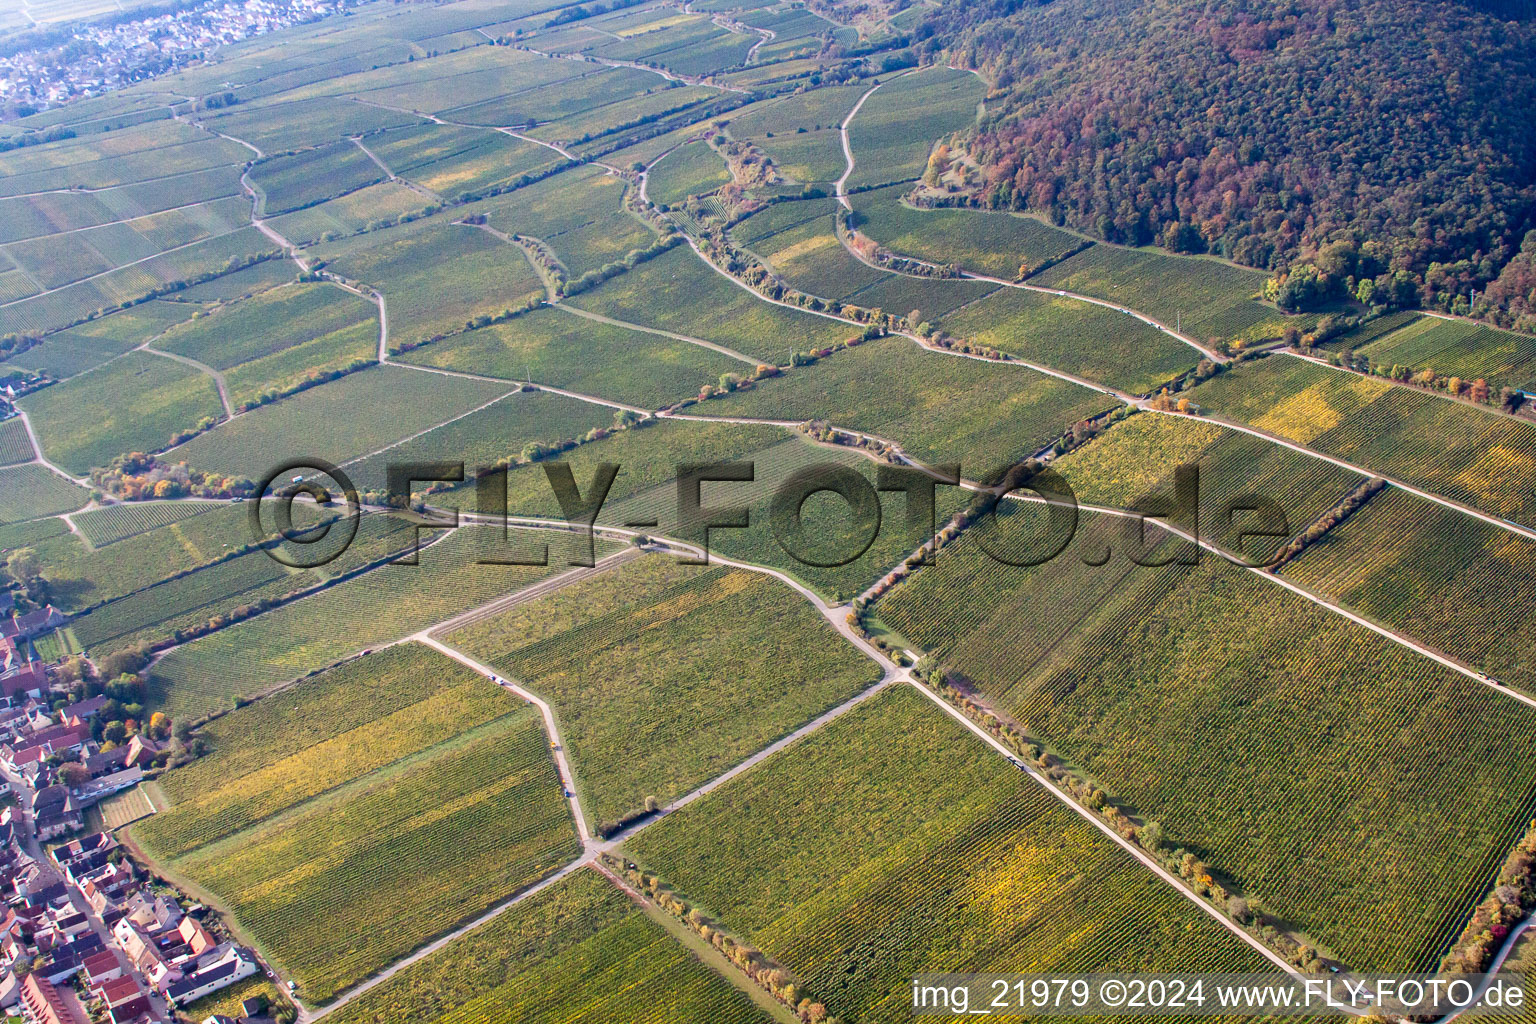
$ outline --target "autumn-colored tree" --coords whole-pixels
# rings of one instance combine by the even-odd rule
[[[71,788],[77,788],[89,782],[91,777],[90,771],[82,764],[75,762],[68,762],[60,766],[58,771],[59,777],[63,783]]]

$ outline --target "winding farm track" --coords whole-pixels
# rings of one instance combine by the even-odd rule
[[[1529,424],[1532,420],[1505,412],[1501,409],[1461,396],[1431,388],[1409,385],[1402,382],[1365,374],[1336,365],[1316,355],[1305,353],[1289,346],[1280,346],[1269,350],[1273,353],[1294,358],[1323,367],[1331,371],[1349,374],[1358,378],[1373,377],[1383,383],[1408,389],[1428,396],[1474,408],[1485,415]],[[1422,311],[1423,315],[1445,320],[1475,323],[1480,322],[1444,314]]]
[[[835,183],[835,192],[838,202],[846,209],[851,211],[852,208],[847,197],[846,182],[855,168],[855,159],[849,140],[849,127],[866,100],[876,91],[884,85],[886,80],[878,83],[870,88],[861,95],[839,126],[840,138],[846,164],[843,173]],[[892,77],[902,77],[900,74]]]
[[[961,271],[960,278],[988,282],[1001,286],[1042,293],[1084,302],[1125,313],[1199,351],[1206,357],[1216,362],[1227,362],[1228,358],[1156,319],[1112,302],[1064,290],[1031,285],[967,271]],[[835,184],[836,198],[845,210],[852,211],[845,183],[855,168],[855,159],[849,139],[849,128],[866,100],[890,79],[886,79],[863,93],[840,125],[839,132],[846,163],[843,174]],[[868,266],[899,276],[909,276],[871,262],[855,251],[838,232],[839,238],[850,253]]]
[[[622,61],[586,54],[569,54],[538,50],[531,47],[518,47],[518,49],[550,59],[593,63],[612,68],[624,68],[656,74],[670,81],[692,86],[701,86],[741,94],[749,94],[750,90],[738,87],[717,83],[700,76],[683,75],[665,68],[637,62]]]
[[[1536,530],[1490,514],[1465,504],[1422,489],[1388,474],[1384,474],[1323,453],[1275,434],[1210,413],[1203,413],[1198,418],[1237,432],[1247,434],[1360,474],[1379,477],[1396,487],[1421,498],[1532,540],[1536,540]],[[1188,415],[1166,410],[1156,410],[1142,404],[1149,411],[1175,416]]]

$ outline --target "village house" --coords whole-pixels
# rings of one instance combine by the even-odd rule
[[[21,1001],[30,1024],[90,1024],[88,1015],[76,995],[71,990],[61,990],[34,972],[24,979],[21,986]]]
[[[163,992],[173,1005],[184,1006],[256,973],[259,968],[253,956],[246,950],[232,944],[225,944],[215,948],[196,961],[196,969],[183,975],[183,980],[168,985]]]
[[[113,852],[119,849],[119,843],[108,833],[94,833],[57,847],[51,854],[69,883],[78,887],[78,878],[105,865]]]
[[[132,768],[148,768],[156,758],[160,757],[165,748],[141,734],[137,734],[132,737],[127,745],[128,752],[125,758],[125,767]]]
[[[104,945],[100,937],[88,929],[83,933],[73,938],[68,942],[48,950],[46,959],[35,967],[35,973],[44,975],[50,982],[57,984],[72,977],[81,971],[86,959],[102,950]]]
[[[26,901],[18,907],[18,912],[25,912],[19,908],[31,905],[41,905],[58,895],[65,895],[63,879],[51,867],[35,862],[31,862],[16,874],[13,884],[13,892]]]
[[[96,990],[106,983],[124,976],[123,965],[116,951],[109,949],[105,949],[85,959],[82,970],[82,977],[89,989]]]
[[[0,672],[0,695],[13,704],[31,698],[41,698],[47,687],[46,669],[41,662],[23,662],[18,658],[10,667]]]
[[[98,695],[69,705],[60,710],[58,717],[61,722],[67,722],[72,719],[89,720],[96,717],[111,700],[103,695]]]
[[[37,790],[32,794],[30,802],[36,836],[41,843],[83,827],[83,817],[79,803],[74,799],[67,786],[60,784],[52,784]]]
[[[18,641],[27,640],[64,625],[69,619],[50,604],[42,609],[12,617],[0,618],[0,638],[8,638]]]
[[[105,927],[112,928],[124,914],[123,903],[132,893],[137,883],[131,863],[126,860],[116,864],[110,863],[81,878],[77,886],[92,912],[101,918]]]
[[[99,990],[99,996],[108,1008],[108,1013],[114,1024],[126,1024],[151,1011],[151,1006],[148,995],[134,978],[125,976],[106,982]]]

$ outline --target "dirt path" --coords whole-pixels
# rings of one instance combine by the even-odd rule
[[[177,252],[245,230],[245,225],[227,231],[216,233],[194,241],[175,246],[136,260],[24,297],[0,304],[0,309],[31,301],[78,285],[104,277],[125,269],[140,265],[168,254]]]
[[[964,279],[986,281],[1001,286],[1054,295],[1088,303],[1125,313],[1199,351],[1205,357],[1221,363],[1227,362],[1228,358],[1156,319],[1109,301],[1059,289],[1031,285],[967,271],[961,271],[960,277]],[[852,210],[846,189],[846,181],[855,168],[855,158],[850,146],[848,130],[866,99],[882,86],[877,85],[863,93],[839,127],[846,164],[844,172],[835,184],[836,198],[845,209]],[[867,265],[900,276],[916,277],[918,275],[905,275],[866,260],[849,246],[839,232],[839,238],[850,253]]]
[[[389,180],[399,184],[436,203],[441,204],[445,202],[444,198],[433,191],[410,180],[398,176],[387,164],[365,145],[360,136],[350,136],[350,141],[360,150],[381,170],[387,175]]]
[[[999,278],[962,270],[960,276],[965,279],[986,281],[1007,287],[1066,298],[1114,310],[1128,315],[1199,351],[1204,357],[1218,363],[1230,363],[1230,357],[1211,349],[1172,327],[1145,314],[1106,300],[1060,289],[1009,281]]]
[[[574,873],[587,867],[595,861],[597,854],[588,852],[541,881],[487,911],[472,921],[434,940],[338,996],[323,1007],[311,1007],[294,999],[298,1007],[297,1024],[307,1024],[322,1019],[420,961],[444,948],[467,933],[488,923],[522,902],[552,887]]]
[[[755,368],[760,361],[728,347],[702,339],[615,319],[572,306],[562,301],[552,301],[551,305],[567,313],[596,322],[656,336],[664,337],[708,349],[737,360]]]
[[[840,137],[846,163],[844,172],[835,183],[835,192],[838,202],[846,209],[851,210],[846,191],[846,181],[855,168],[855,158],[851,149],[848,131],[849,127],[866,100],[885,83],[883,81],[873,86],[861,95],[839,126]]]
[[[1533,422],[1528,418],[1507,413],[1500,408],[1434,388],[1417,386],[1385,377],[1362,373],[1333,364],[1326,359],[1285,346],[1270,349],[1274,353],[1299,359],[1339,373],[1344,373],[1359,377],[1373,379],[1444,401],[1453,402],[1473,408],[1482,414],[1523,423],[1529,425]],[[1452,320],[1459,319],[1441,314],[1427,313],[1423,315]],[[1478,322],[1460,318],[1471,324]]]
[[[734,86],[720,84],[699,76],[683,75],[661,67],[635,62],[621,61],[589,54],[568,54],[538,50],[531,47],[518,47],[528,52],[551,59],[562,60],[572,60],[585,63],[593,63],[612,68],[626,68],[658,75],[667,80],[692,86],[707,87],[740,94],[748,94],[749,90]]]
[[[425,630],[408,638],[432,648],[491,680],[499,686],[537,707],[541,715],[564,791],[582,844],[587,853],[591,854],[592,836],[576,790],[575,778],[566,755],[565,746],[550,705],[537,695],[499,674],[495,669],[444,643],[435,637],[432,630]],[[508,602],[496,611],[514,607],[517,602]],[[536,594],[526,600],[532,600],[543,594]],[[605,563],[612,563],[612,559],[605,559]]]
[[[1378,476],[1395,486],[1416,496],[1517,534],[1528,539],[1536,540],[1536,529],[1497,517],[1460,502],[1429,492],[1393,476],[1360,466],[1315,450],[1278,435],[1207,412],[1196,418],[1239,432],[1263,439],[1275,444],[1365,476]],[[1180,416],[1188,415],[1165,410],[1155,410],[1144,404],[1146,411],[1167,415]]]
[[[1259,567],[1248,566],[1207,538],[1198,538],[1164,520],[1147,518],[1146,522],[1187,541],[1198,544],[1200,548],[1243,567],[1268,583],[1279,586],[1323,608],[1468,678],[1530,707],[1536,708],[1536,699],[1506,686],[1483,673],[1437,650],[1347,608],[1326,597]],[[1118,508],[1077,503],[1075,507],[1081,511],[1126,519],[1141,518],[1138,513]],[[1010,500],[1038,503],[1044,501],[1037,494],[1007,494]],[[967,489],[976,489],[973,484]]]
[[[234,409],[230,400],[225,379],[221,372],[206,364],[183,355],[154,348],[147,342],[133,350],[140,351],[166,358],[202,372],[213,380],[226,416],[231,419],[238,415]]]
[[[379,448],[347,460],[339,464],[339,468],[345,468],[407,444],[427,434],[465,418],[516,395],[520,392],[516,388],[464,412]]]
[[[29,438],[35,454],[34,462],[43,466],[57,475],[79,486],[88,488],[92,486],[91,481],[84,477],[76,477],[46,458],[38,436],[26,411],[18,405],[13,405]]]

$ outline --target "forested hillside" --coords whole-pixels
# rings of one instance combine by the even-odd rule
[[[1251,266],[1278,271],[1307,263],[1275,297],[1296,308],[1348,293],[1372,304],[1424,304],[1450,309],[1500,276],[1536,223],[1536,28],[1528,1],[1492,0],[1465,3],[1385,0],[1066,0],[1027,5],[1014,0],[960,0],[932,13],[916,32],[926,49],[943,49],[949,62],[977,69],[994,87],[985,118],[967,149],[984,167],[986,183],[976,201],[999,208],[1029,208],[1108,240],[1219,254]],[[1507,281],[1493,296],[1510,323],[1531,305],[1518,281]]]

